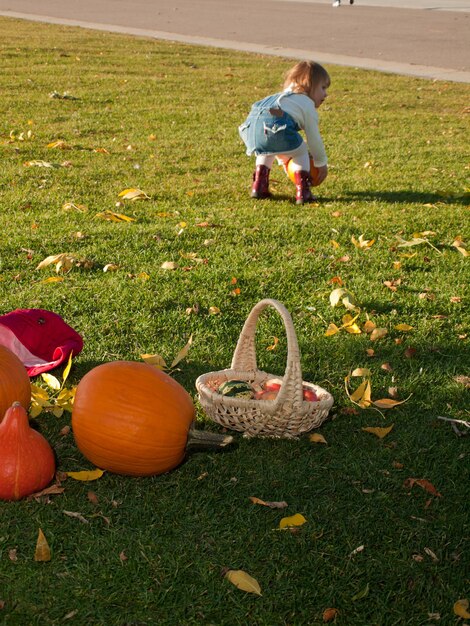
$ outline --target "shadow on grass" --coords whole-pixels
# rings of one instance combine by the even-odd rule
[[[448,202],[450,199],[453,203],[458,202],[466,205],[470,205],[470,196],[463,193],[459,195],[452,196],[448,198],[442,194],[430,192],[419,192],[408,190],[397,190],[393,191],[360,191],[348,192],[335,199],[338,201],[378,201],[393,204],[405,203],[418,204],[432,204],[440,202]],[[322,200],[327,200],[327,198],[322,198]]]

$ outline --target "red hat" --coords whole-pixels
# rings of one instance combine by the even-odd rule
[[[76,355],[80,353],[83,347],[83,339],[75,330],[65,323],[59,315],[50,311],[39,309],[18,309],[0,317],[0,344],[6,347],[16,354],[26,367],[28,375],[32,377],[56,367],[69,358],[70,353]]]

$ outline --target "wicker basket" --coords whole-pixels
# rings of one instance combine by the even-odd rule
[[[197,378],[196,385],[200,402],[207,415],[216,422],[225,427],[242,432],[248,437],[293,438],[318,426],[326,419],[333,404],[333,397],[324,389],[314,384],[304,382],[302,378],[299,348],[291,316],[283,304],[274,299],[264,299],[253,308],[244,324],[232,360],[231,368],[207,373]],[[275,375],[257,369],[255,346],[255,335],[257,321],[262,311],[269,306],[274,307],[281,316],[285,326],[287,338],[287,364],[284,376],[280,378],[283,382],[275,400],[260,400],[223,396],[216,391],[222,383],[229,380],[242,380],[256,386],[262,386],[264,382]],[[318,402],[304,401],[303,396],[303,384],[314,391],[319,398]]]

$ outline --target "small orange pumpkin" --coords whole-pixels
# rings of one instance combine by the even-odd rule
[[[310,173],[312,180],[312,185],[317,187],[320,183],[318,177],[318,173],[319,173],[318,169],[314,164],[313,158],[314,157],[310,156]],[[295,184],[295,178],[293,166],[292,159],[289,159],[287,166],[287,173],[291,181]]]
[[[191,428],[195,415],[195,408],[191,397],[181,385],[168,375],[149,364],[125,361],[117,361],[100,365],[88,372],[79,383],[76,392],[72,414],[72,426],[76,444],[85,457],[98,467],[115,473],[136,476],[145,476],[164,473],[174,468],[181,463],[185,456]],[[228,439],[213,433],[206,433],[211,438]]]
[[[55,469],[55,458],[53,450],[47,441],[41,434],[30,427],[27,413],[19,402],[14,402],[11,407],[7,410],[3,419],[0,423],[0,500],[18,500],[42,489],[48,485],[54,477]]]
[[[10,350],[4,346],[0,344],[0,415],[2,418],[8,408],[16,401],[20,402],[23,407],[28,410],[31,399],[31,386],[29,377],[23,364],[19,358]]]

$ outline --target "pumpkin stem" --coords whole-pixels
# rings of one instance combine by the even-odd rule
[[[194,449],[205,449],[209,448],[218,449],[223,448],[233,442],[233,436],[229,435],[225,435],[208,431],[203,431],[190,428],[188,434],[188,438],[186,448],[187,451]]]

